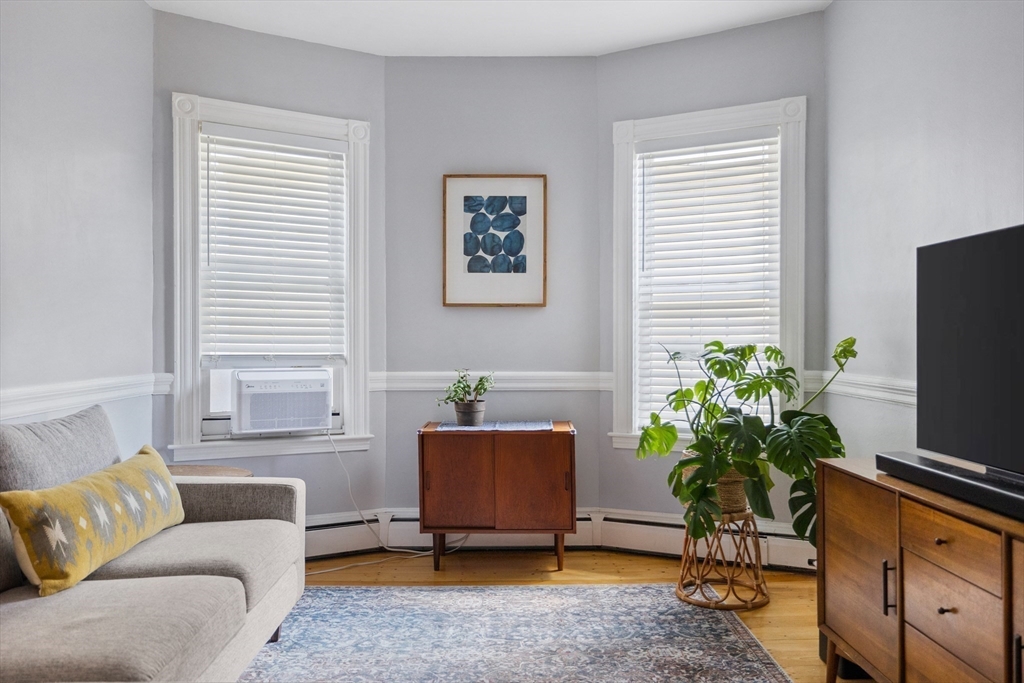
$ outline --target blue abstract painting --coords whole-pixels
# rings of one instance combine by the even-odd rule
[[[525,253],[526,235],[527,196],[470,196],[463,197],[464,219],[464,243],[465,273],[501,273],[518,274],[527,272],[527,262]]]

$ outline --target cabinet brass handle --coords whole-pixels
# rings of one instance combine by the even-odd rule
[[[889,603],[888,572],[896,570],[896,567],[890,567],[888,561],[889,560],[882,560],[882,591],[883,613],[884,616],[888,616],[889,610],[890,608],[895,609],[898,605]]]
[[[943,615],[947,613],[956,613],[958,609],[954,608],[949,608],[939,607],[937,611],[938,611],[938,614]]]
[[[1019,634],[1015,636],[1013,643],[1014,643],[1012,655],[1013,659],[1013,683],[1024,683],[1024,663],[1022,663],[1022,653],[1024,653],[1024,642],[1022,642],[1022,635]]]
[[[934,543],[935,541],[935,545],[940,546],[948,543],[948,541],[944,539],[940,538],[935,538]]]
[[[566,491],[570,491],[570,474],[569,472],[565,472],[564,477],[564,486]]]

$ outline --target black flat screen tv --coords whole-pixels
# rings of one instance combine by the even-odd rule
[[[931,454],[877,453],[876,468],[886,473],[1000,513],[1024,522],[1024,225],[918,248],[917,257],[917,446]],[[981,472],[933,457],[936,452],[985,466]]]
[[[1004,474],[1024,482],[1024,225],[921,247],[917,251],[917,448],[985,465],[994,476]]]

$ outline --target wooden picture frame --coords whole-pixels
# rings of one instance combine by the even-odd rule
[[[442,205],[442,297],[444,306],[545,307],[547,295],[547,176],[543,174],[445,174],[443,178]]]

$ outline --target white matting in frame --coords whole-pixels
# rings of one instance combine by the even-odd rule
[[[443,305],[448,306],[546,306],[546,175],[445,175],[443,181]]]

